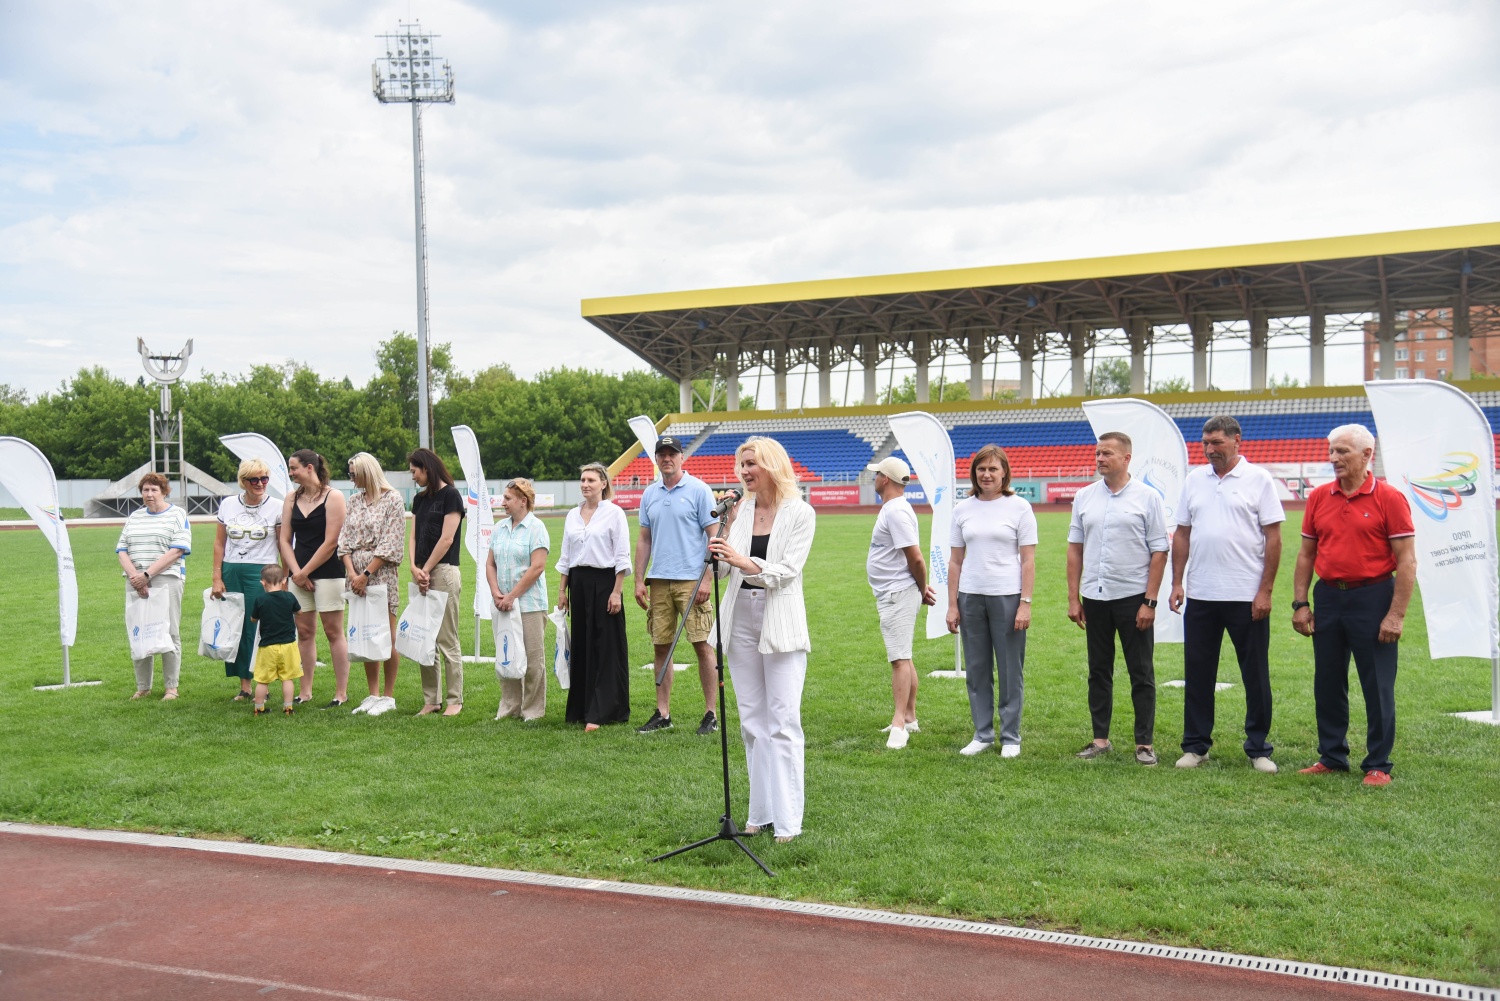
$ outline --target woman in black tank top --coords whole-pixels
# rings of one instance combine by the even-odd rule
[[[286,498],[280,530],[279,547],[290,578],[290,590],[298,599],[301,610],[295,615],[303,674],[298,702],[307,702],[313,698],[313,677],[316,658],[316,619],[320,617],[328,640],[335,679],[335,694],[324,710],[346,704],[349,667],[342,598],[344,573],[336,552],[338,538],[344,520],[345,498],[330,486],[324,457],[309,449],[294,452],[287,462],[288,475],[297,486]]]

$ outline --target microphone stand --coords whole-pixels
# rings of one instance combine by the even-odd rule
[[[721,763],[724,810],[721,816],[719,830],[713,835],[651,858],[654,863],[720,841],[731,841],[769,876],[774,877],[775,873],[743,842],[741,833],[732,817],[727,734],[728,728],[725,712],[725,666],[720,613],[720,586],[717,557],[711,551],[705,560],[714,579],[715,634],[718,682],[718,710],[721,739]],[[728,509],[720,522],[716,539],[724,539],[728,529]],[[671,656],[670,651],[664,670],[671,670]],[[679,625],[678,635],[679,639],[683,628]]]

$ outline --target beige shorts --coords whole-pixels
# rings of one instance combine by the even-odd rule
[[[913,641],[917,615],[922,603],[921,591],[915,585],[899,591],[876,594],[881,633],[885,644],[888,661],[911,660],[913,656]]]
[[[687,623],[684,629],[684,638],[691,643],[705,642],[709,637],[713,623],[712,602],[692,603],[699,586],[699,581],[683,581],[653,580],[649,583],[649,629],[653,644],[663,646],[671,644],[677,632],[678,616],[687,613]]]
[[[290,592],[297,598],[301,612],[323,612],[342,611],[345,606],[343,595],[347,585],[343,578],[324,578],[313,580],[314,587],[312,591],[305,590],[293,582],[289,582]]]

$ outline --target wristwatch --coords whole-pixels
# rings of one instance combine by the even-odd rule
[[[1310,602],[1303,600],[1294,600],[1292,603],[1292,610],[1295,612],[1303,608],[1310,608]]]
[[[1158,606],[1158,599],[1145,598],[1142,603],[1144,607],[1155,610]]]
[[[1033,600],[1032,598],[1022,596],[1019,600],[1024,603],[1031,604]]]

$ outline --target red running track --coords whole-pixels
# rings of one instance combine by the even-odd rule
[[[1414,995],[1072,947],[656,898],[370,868],[0,833],[0,999],[254,999],[260,997],[374,999],[641,999],[773,998],[1037,1001],[1090,998],[1213,1001],[1390,1000]]]

